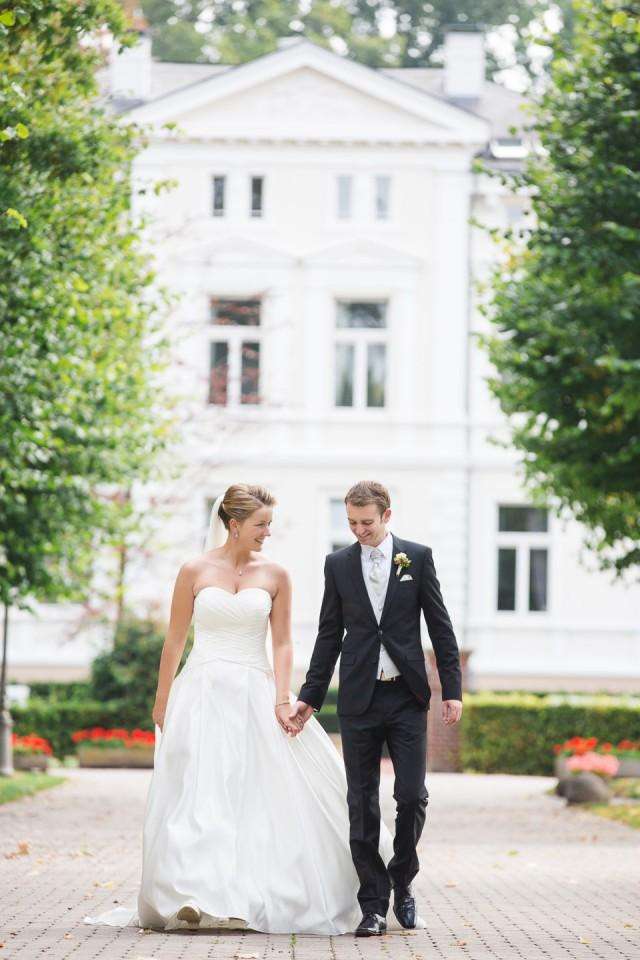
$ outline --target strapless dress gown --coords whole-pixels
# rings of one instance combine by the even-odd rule
[[[238,926],[263,932],[335,935],[353,931],[362,917],[356,898],[358,882],[350,854],[345,772],[341,757],[319,723],[312,717],[297,738],[288,738],[274,716],[275,689],[273,673],[266,654],[266,640],[271,604],[270,594],[262,588],[244,588],[235,594],[210,585],[200,590],[194,601],[195,640],[188,660],[172,686],[148,796],[144,821],[142,875],[137,911],[118,908],[86,922],[122,926],[131,924],[167,930],[183,926],[176,913],[187,904],[201,911],[201,927]],[[390,835],[383,825],[380,852],[387,863],[393,853]]]

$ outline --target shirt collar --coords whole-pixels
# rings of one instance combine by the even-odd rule
[[[389,530],[384,540],[376,547],[383,553],[385,560],[390,560],[393,552],[393,536]],[[363,556],[368,560],[374,547],[368,544],[362,544],[361,548]]]

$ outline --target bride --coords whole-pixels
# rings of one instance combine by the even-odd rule
[[[341,934],[353,931],[359,922],[358,881],[351,857],[344,768],[337,751],[317,721],[312,718],[302,730],[290,720],[292,652],[290,625],[291,587],[287,571],[260,553],[270,532],[275,497],[264,487],[235,483],[213,505],[205,553],[181,566],[175,583],[169,627],[162,652],[153,718],[162,733],[147,801],[144,824],[142,877],[137,912],[119,908],[86,922],[116,925],[136,924],[159,929],[233,926],[274,933]],[[193,648],[180,674],[175,678],[192,617],[196,628]],[[383,826],[381,847],[385,863],[392,854],[390,836]],[[273,670],[266,656],[265,640],[270,623],[273,649]]]

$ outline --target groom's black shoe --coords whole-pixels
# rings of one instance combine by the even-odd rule
[[[404,887],[398,886],[394,888],[394,896],[393,911],[401,926],[406,929],[415,929],[417,920],[416,907],[416,903],[410,886]]]
[[[375,913],[365,913],[361,922],[355,932],[355,937],[364,937],[379,936],[385,934],[387,930],[387,926],[385,918]]]

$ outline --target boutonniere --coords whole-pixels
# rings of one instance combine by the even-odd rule
[[[393,557],[393,562],[396,566],[396,576],[400,576],[401,572],[408,567],[409,567],[412,562],[410,558],[403,552],[399,552]]]

